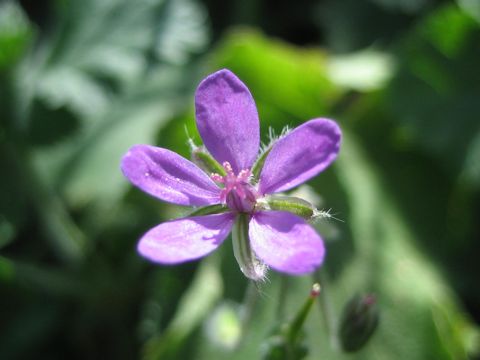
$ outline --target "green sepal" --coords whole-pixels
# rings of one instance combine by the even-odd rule
[[[226,176],[226,171],[212,156],[203,146],[199,147],[193,147],[191,154],[192,161],[202,169],[209,174],[216,173],[222,176]]]
[[[223,212],[229,211],[229,208],[223,204],[213,204],[215,205],[210,205],[198,208],[194,210],[188,215],[189,217],[194,216],[200,216],[207,215],[225,213]]]
[[[255,179],[259,179],[259,177],[261,170],[262,170],[267,156],[271,150],[273,145],[272,145],[262,152],[261,153],[255,162],[252,168],[252,175],[253,175]]]
[[[314,216],[315,212],[315,207],[310,203],[300,198],[290,196],[278,195],[271,195],[266,198],[266,202],[270,210],[286,211],[292,213],[301,217],[305,219],[310,219]]]
[[[236,219],[232,231],[232,239],[234,254],[242,272],[250,279],[256,281],[261,280],[265,277],[266,269],[267,269],[266,265],[259,260],[251,248],[248,231],[249,227],[249,216],[246,214],[239,213]]]

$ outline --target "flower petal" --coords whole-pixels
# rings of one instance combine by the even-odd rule
[[[292,131],[276,143],[266,158],[264,166],[260,175],[259,190],[262,194],[265,194],[284,191],[294,187],[306,181],[315,176],[331,164],[335,159],[339,150],[341,138],[341,132],[337,124],[331,120],[325,119],[315,119],[307,122]]]
[[[205,78],[198,86],[195,97],[196,117],[197,127],[206,147],[216,160],[221,163],[228,161],[232,166],[235,173],[251,167],[258,153],[260,140],[258,115],[254,100],[247,87],[229,70],[223,69]]]
[[[137,248],[140,254],[151,261],[164,264],[174,264],[196,259],[204,256],[216,249],[225,239],[230,232],[234,221],[234,213],[226,213],[191,217],[179,219],[160,224],[147,232],[140,240]]]
[[[263,211],[255,213],[250,222],[249,235],[252,248],[258,257],[271,267],[281,272],[295,275],[299,275],[312,272],[323,262],[325,251],[323,241],[314,229],[301,218],[288,212],[278,211]]]
[[[134,185],[146,192],[165,201],[180,205],[201,206],[219,203],[220,188],[199,168],[194,164],[177,154],[169,150],[157,147],[146,145],[134,145],[123,158],[121,164],[121,168],[123,173],[130,181]]]

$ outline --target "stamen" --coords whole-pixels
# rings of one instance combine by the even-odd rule
[[[211,179],[216,182],[223,183],[224,183],[224,177],[216,173],[212,173],[210,176]]]
[[[238,175],[235,174],[231,165],[227,160],[223,164],[226,174],[225,176],[222,176],[217,173],[213,173],[209,176],[218,183],[224,184],[224,186],[220,193],[220,201],[228,206],[233,210],[241,212],[250,212],[254,208],[258,194],[250,182],[251,174],[250,169],[244,169],[239,172]]]
[[[228,175],[232,174],[233,175],[234,175],[233,170],[231,164],[227,161],[226,160],[223,164],[223,166],[225,169]]]
[[[245,181],[246,182],[249,178],[251,174],[251,171],[248,169],[243,169],[245,170],[241,170],[237,177],[237,179],[241,181]]]

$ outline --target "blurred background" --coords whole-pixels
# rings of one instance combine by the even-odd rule
[[[293,127],[317,116],[337,119],[345,135],[340,156],[333,166],[300,190],[320,208],[330,209],[337,219],[317,224],[329,251],[322,272],[322,299],[331,317],[326,320],[319,306],[314,308],[306,321],[305,342],[309,359],[478,359],[480,309],[479,262],[480,220],[480,6],[479,0],[296,0],[202,0],[14,0],[0,3],[0,359],[260,359],[268,335],[277,322],[279,312],[290,318],[306,299],[315,277],[285,278],[271,271],[268,281],[259,285],[255,302],[246,290],[248,285],[233,257],[230,240],[217,253],[201,261],[173,267],[153,266],[138,256],[135,249],[138,238],[153,225],[184,214],[187,210],[162,203],[131,187],[119,170],[120,158],[132,144],[145,143],[170,148],[188,158],[187,133],[199,142],[193,115],[193,93],[201,78],[225,66],[235,72],[249,87],[258,105],[263,136],[271,126],[278,132],[286,125]],[[335,330],[343,306],[355,293],[375,293],[380,311],[380,326],[369,343],[352,357],[335,347]]]

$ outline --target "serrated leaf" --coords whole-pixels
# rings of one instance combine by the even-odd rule
[[[71,2],[63,10],[65,20],[57,38],[50,38],[40,52],[24,63],[25,88],[31,86],[29,79],[36,82],[30,97],[31,130],[49,131],[41,125],[53,126],[53,130],[40,143],[44,146],[36,150],[36,162],[46,178],[66,196],[68,203],[77,207],[86,205],[90,202],[110,204],[119,199],[129,187],[119,170],[120,159],[130,146],[136,143],[154,143],[157,132],[179,109],[184,100],[183,96],[193,88],[192,73],[183,68],[195,53],[203,49],[208,39],[208,31],[203,7],[193,0],[172,1],[168,0],[144,0],[133,3],[126,0],[88,1],[79,3]],[[50,119],[63,120],[58,117],[48,115],[48,109],[53,113],[67,110],[78,118],[62,118],[75,124],[70,132],[61,134],[55,130],[65,127]],[[161,59],[154,59],[153,53],[165,45],[175,53],[168,59],[157,53]],[[39,100],[46,111],[41,112],[34,106]],[[33,59],[44,59],[40,63],[31,64]],[[27,69],[27,64],[34,65],[34,69]],[[184,22],[186,16],[190,22]]]
[[[164,61],[176,64],[185,64],[192,54],[197,54],[207,45],[209,38],[208,30],[205,25],[207,18],[204,8],[197,3],[191,0],[166,0],[165,6],[169,11],[164,11],[157,26],[155,45],[155,52],[158,58]]]

